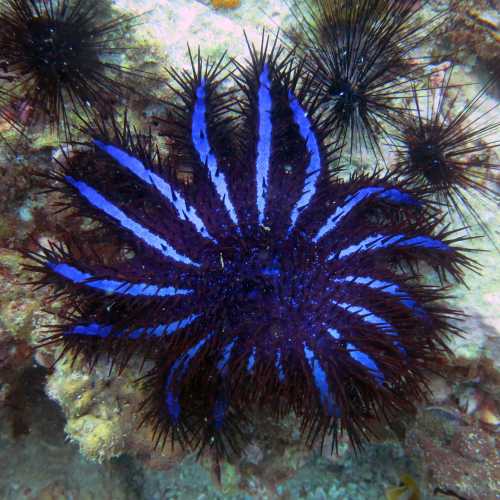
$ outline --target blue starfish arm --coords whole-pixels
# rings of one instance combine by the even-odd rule
[[[370,372],[375,379],[378,384],[384,383],[385,377],[382,371],[377,363],[372,357],[362,350],[351,343],[348,342],[346,345],[347,351],[350,357],[357,363],[361,365]],[[329,328],[327,331],[332,338],[336,340],[342,340],[342,335],[338,330],[334,328]]]
[[[372,326],[381,333],[393,337],[399,337],[400,334],[391,322],[376,314],[368,308],[346,302],[339,302],[334,300],[330,303],[336,307],[355,317],[368,326]],[[393,341],[393,345],[403,354],[406,352],[399,339]]]
[[[388,201],[395,204],[405,206],[412,206],[416,207],[420,206],[420,202],[410,195],[396,188],[389,188],[377,186],[360,188],[358,191],[347,197],[343,205],[338,206],[322,227],[318,231],[313,240],[316,244],[324,237],[337,229],[341,223],[351,215],[355,213],[355,209],[362,203],[370,200],[370,198],[377,198]]]
[[[256,356],[257,351],[255,346],[254,345],[251,349],[247,359],[246,367],[246,371],[248,374],[252,374],[256,361],[257,357]]]
[[[264,64],[259,76],[259,84],[257,92],[257,104],[258,120],[256,170],[256,201],[259,224],[264,224],[265,218],[268,193],[272,135],[273,127],[271,119],[272,104],[272,100],[270,88],[271,84],[269,64]]]
[[[47,261],[45,264],[49,269],[61,277],[73,284],[80,284],[92,289],[98,290],[107,294],[113,294],[136,297],[157,297],[161,298],[186,296],[192,294],[195,290],[178,288],[172,286],[162,286],[146,283],[141,283],[112,279],[108,277],[99,277],[87,272],[85,272],[72,265],[62,262],[55,262]]]
[[[222,355],[217,363],[216,367],[220,377],[220,381],[219,383],[221,388],[215,402],[213,410],[214,426],[216,431],[221,431],[223,426],[226,415],[229,405],[229,400],[227,392],[224,390],[224,386],[227,385],[227,380],[230,375],[229,368],[229,364],[237,339],[235,338],[226,345],[223,350]]]
[[[100,193],[84,181],[75,179],[67,174],[65,181],[74,188],[76,192],[92,206],[106,215],[112,220],[131,233],[135,237],[142,242],[157,251],[164,257],[178,264],[182,264],[194,267],[199,267],[199,264],[193,261],[188,257],[180,253],[169,243],[163,238],[151,231],[140,223],[129,217],[126,213]]]
[[[119,165],[133,174],[143,182],[155,188],[161,195],[175,210],[180,220],[187,221],[193,225],[201,236],[210,240],[216,243],[216,241],[209,233],[203,222],[194,207],[188,205],[182,194],[174,188],[160,176],[144,165],[141,161],[115,145],[105,143],[97,139],[93,139],[93,143],[101,150],[114,159]]]
[[[218,240],[234,234],[241,234],[241,217],[240,208],[236,202],[244,196],[234,181],[235,175],[233,161],[228,159],[227,150],[232,152],[234,148],[232,120],[228,112],[234,105],[230,92],[221,92],[221,83],[228,77],[222,75],[222,71],[227,66],[222,59],[214,62],[202,60],[199,56],[196,62],[190,52],[192,71],[177,72],[173,69],[169,70],[172,81],[177,82],[170,87],[182,103],[172,103],[171,108],[172,113],[165,125],[171,130],[172,148],[182,160],[184,169],[191,172],[196,184],[195,188],[188,186],[183,190],[188,201],[197,207],[198,213],[210,233]]]
[[[112,324],[93,323],[81,324],[77,324],[67,329],[64,333],[65,336],[79,336],[88,337],[107,338],[112,335],[133,340],[139,339],[145,337],[157,338],[171,335],[179,332],[190,326],[197,319],[202,315],[198,314],[193,314],[185,318],[166,324],[160,324],[152,326],[137,328],[125,334],[122,332],[116,332]]]
[[[182,410],[178,394],[174,388],[174,385],[182,385],[182,380],[190,366],[191,363],[205,344],[212,338],[213,334],[208,334],[201,339],[174,362],[168,373],[165,383],[164,391],[165,393],[165,401],[166,407],[173,424],[175,425],[179,423]]]
[[[377,279],[367,276],[356,276],[351,275],[343,277],[331,279],[332,283],[339,284],[346,284],[361,285],[399,298],[400,303],[413,311],[418,315],[425,318],[427,315],[425,311],[412,297],[409,292],[405,291],[396,283],[390,281]]]
[[[366,368],[373,376],[378,384],[382,384],[386,378],[375,360],[365,352],[361,350],[351,343],[347,343],[346,346],[350,357],[358,363]]]
[[[282,358],[282,350],[278,347],[275,351],[275,366],[279,382],[282,383],[284,382],[286,377],[283,365]]]
[[[305,142],[309,157],[309,162],[306,168],[306,172],[304,186],[300,199],[294,205],[291,214],[291,223],[289,231],[293,229],[302,210],[306,209],[316,193],[318,183],[322,169],[322,158],[320,145],[310,117],[295,95],[289,89],[288,96],[291,110],[292,110],[294,122],[298,127],[302,138]]]
[[[344,259],[353,256],[359,256],[367,253],[401,248],[406,249],[421,249],[442,252],[451,253],[452,249],[449,245],[439,239],[426,236],[409,236],[402,234],[388,234],[376,233],[365,237],[360,241],[333,253],[328,256],[327,260],[340,259]]]
[[[387,335],[394,336],[399,336],[399,334],[391,323],[390,323],[383,318],[375,314],[365,307],[343,302],[331,301],[332,305],[341,309],[348,313],[356,316],[364,322],[368,323],[375,326],[382,332]]]
[[[305,341],[303,344],[303,352],[308,365],[312,373],[312,376],[322,404],[326,411],[328,416],[339,415],[329,383],[328,377],[319,360],[309,345]]]
[[[238,227],[238,217],[235,208],[232,203],[231,197],[225,175],[219,168],[217,160],[210,143],[207,120],[207,84],[206,80],[202,78],[195,91],[196,96],[192,112],[191,131],[191,135],[194,147],[202,164],[204,164],[208,170],[210,183],[211,181],[221,201],[225,207],[233,223]]]

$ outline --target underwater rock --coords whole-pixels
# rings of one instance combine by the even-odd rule
[[[478,0],[449,0],[439,2],[447,12],[444,23],[439,32],[439,37],[452,51],[454,58],[471,65],[478,61],[495,74],[497,81],[500,76],[500,17],[498,13],[500,6],[498,1]]]
[[[251,42],[259,43],[262,27],[266,26],[272,31],[281,23],[288,11],[284,0],[255,0],[245,1],[244,8],[233,10],[214,9],[208,1],[186,0],[167,1],[161,0],[115,0],[113,4],[127,14],[141,15],[141,24],[134,29],[141,44],[148,48],[144,56],[151,60],[150,45],[164,59],[166,55],[171,66],[181,69],[190,67],[185,44],[195,49],[200,47],[202,55],[217,59],[225,52],[234,57],[244,54],[246,49],[243,33],[245,31]],[[270,13],[268,18],[263,12]]]
[[[141,459],[155,468],[168,468],[172,463],[182,459],[186,454],[177,448],[171,449],[169,445],[162,450],[154,450],[151,444],[151,429],[144,427],[139,430],[140,416],[136,413],[141,398],[134,383],[139,371],[130,370],[127,377],[110,377],[109,372],[109,364],[103,361],[98,363],[95,369],[89,373],[85,367],[72,364],[70,359],[57,364],[54,373],[48,380],[47,389],[49,396],[60,404],[67,418],[65,430],[71,440],[79,444],[81,453],[91,460],[102,462],[126,453],[132,456],[140,455]]]
[[[44,294],[37,292],[28,292],[23,284],[30,280],[30,274],[21,267],[22,259],[17,252],[4,248],[0,248],[0,310],[1,326],[4,331],[2,342],[8,342],[10,337],[13,342],[25,342],[33,346],[37,343],[41,336],[40,326],[45,323],[50,323],[49,314],[44,310],[43,301]],[[58,304],[54,304],[55,309]]]
[[[482,429],[478,422],[466,422],[457,415],[450,411],[433,409],[421,412],[413,428],[407,435],[405,442],[407,453],[423,460],[425,474],[429,493],[443,491],[453,492],[458,497],[473,500],[493,500],[500,489],[500,466],[497,455],[495,435]]]
[[[22,386],[25,396],[23,414],[30,416],[27,433],[17,436],[12,433],[9,419],[10,409],[0,406],[0,465],[2,469],[0,476],[0,499],[5,500],[91,500],[95,499],[138,500],[137,490],[126,464],[116,461],[98,465],[84,459],[76,446],[68,442],[63,430],[64,416],[59,406],[48,399],[44,392],[45,369],[31,368]]]

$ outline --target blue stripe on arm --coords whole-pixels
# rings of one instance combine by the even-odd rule
[[[172,385],[174,381],[174,378],[183,376],[189,367],[192,360],[207,341],[211,338],[212,334],[210,334],[202,339],[187,351],[186,353],[176,360],[170,369],[164,388],[165,392],[165,403],[169,414],[174,424],[178,423],[181,412],[181,406],[177,395],[172,391]]]
[[[228,400],[223,396],[219,396],[215,401],[213,413],[215,425],[215,429],[217,432],[221,430],[223,425],[227,410],[229,406]]]
[[[352,210],[364,200],[374,194],[384,190],[380,187],[373,187],[369,188],[363,188],[347,198],[345,204],[336,208],[335,212],[331,215],[323,226],[319,230],[317,234],[312,240],[316,243],[328,233],[336,228],[342,219],[348,215]]]
[[[335,340],[339,340],[341,339],[341,335],[337,329],[330,328],[329,327],[328,332]]]
[[[401,191],[396,188],[389,188],[378,194],[378,197],[389,201],[390,202],[401,205],[405,205],[417,207],[421,207],[422,203],[417,199],[407,193]]]
[[[375,234],[367,237],[358,243],[352,245],[340,251],[339,256],[340,259],[344,258],[356,253],[356,254],[372,250],[376,250],[380,249],[389,248],[396,245],[399,241],[403,240],[405,236],[401,234],[389,236],[381,234]],[[334,256],[332,253],[327,260],[331,260]]]
[[[213,241],[216,241],[208,232],[204,224],[198,215],[194,207],[188,206],[185,200],[180,193],[172,188],[163,178],[144,166],[142,162],[116,146],[106,144],[94,138],[93,142],[100,150],[106,153],[116,161],[121,166],[130,172],[135,175],[145,183],[153,187],[173,206],[181,220],[188,221],[193,224],[200,235]]]
[[[312,373],[315,384],[320,396],[320,400],[327,410],[328,415],[331,416],[338,413],[336,410],[333,397],[330,390],[326,373],[314,353],[304,341],[304,354]]]
[[[92,323],[88,324],[82,325],[77,325],[67,332],[65,332],[65,335],[80,335],[90,337],[106,338],[110,335],[113,329],[111,325],[103,325],[96,323]]]
[[[358,316],[363,321],[371,324],[379,328],[384,333],[388,335],[394,336],[398,336],[399,334],[391,324],[379,316],[378,316],[368,309],[361,306],[358,306],[343,302],[332,301],[332,304],[346,311],[351,314]]]
[[[217,397],[214,407],[213,413],[216,431],[220,431],[223,425],[227,410],[229,406],[229,400],[222,394]],[[217,369],[223,379],[227,376],[229,359],[230,359],[236,340],[232,340],[224,349],[223,354],[217,364]]]
[[[257,348],[253,347],[251,352],[248,358],[247,365],[247,367],[246,368],[248,373],[251,373],[254,367],[256,360],[256,349]]]
[[[227,371],[227,365],[231,355],[233,348],[234,348],[235,340],[234,340],[229,343],[229,344],[225,346],[222,357],[221,358],[217,363],[217,369],[221,375],[225,375]]]
[[[332,301],[331,303],[349,313],[357,316],[366,323],[373,325],[377,328],[384,334],[391,336],[398,337],[399,335],[394,326],[384,319],[366,308],[343,302]],[[406,354],[406,351],[399,341],[400,340],[395,340],[393,343],[401,353]],[[340,336],[339,331],[330,329],[328,333],[338,339]],[[335,337],[332,331],[335,332],[338,337]]]
[[[108,279],[97,279],[90,273],[83,272],[75,267],[65,263],[60,263],[46,262],[45,265],[58,275],[76,284],[83,284],[89,287],[108,293],[114,293],[122,295],[154,297],[168,297],[191,294],[195,291],[186,289],[180,289],[170,286],[164,287],[143,283],[135,283],[124,281]]]
[[[216,157],[213,153],[208,137],[208,130],[206,116],[207,111],[206,106],[206,83],[203,78],[196,90],[196,98],[192,118],[192,130],[191,132],[193,144],[200,158],[201,162],[207,166],[210,179],[214,186],[216,191],[227,210],[233,223],[238,227],[238,220],[236,212],[230,198],[228,188],[224,174],[219,170]]]
[[[359,242],[341,250],[338,255],[339,260],[353,254],[357,254],[374,250],[386,249],[393,247],[416,247],[447,252],[451,250],[451,247],[439,240],[424,236],[413,237],[409,238],[402,234],[391,235],[375,234],[367,237]],[[334,259],[337,253],[332,253],[326,260]]]
[[[277,370],[278,374],[278,378],[280,382],[284,382],[285,378],[285,375],[281,359],[281,353],[280,349],[277,349],[276,351],[275,366]]]
[[[424,236],[416,236],[418,237],[413,237],[399,243],[398,242],[398,246],[405,247],[409,246],[420,247],[427,249],[437,250],[446,252],[452,250],[449,246],[443,242],[439,240]]]
[[[202,314],[191,314],[191,315],[183,319],[166,324],[160,324],[154,327],[140,328],[133,331],[129,334],[128,339],[136,339],[144,335],[155,337],[169,336],[185,328],[193,323]]]
[[[384,379],[384,375],[383,374],[374,360],[368,355],[362,351],[358,349],[351,343],[347,343],[347,350],[351,358],[369,370],[374,376],[378,383],[383,383]],[[338,330],[329,327],[328,332],[335,340],[340,340],[342,336],[341,335]]]
[[[387,281],[380,280],[365,276],[345,276],[347,277],[333,279],[333,283],[351,283],[368,286],[368,287],[397,297],[401,299],[400,302],[406,307],[413,310],[418,316],[427,316],[426,312],[417,303],[414,299],[412,299],[409,293],[401,289],[397,284]]]
[[[144,335],[158,337],[171,335],[185,328],[195,321],[201,314],[193,314],[188,317],[168,324],[160,324],[153,327],[143,327],[134,330],[125,337],[134,340]],[[77,325],[65,333],[65,335],[79,335],[83,336],[105,338],[109,336],[113,330],[112,325],[105,325],[97,323],[91,323],[87,324]]]
[[[350,214],[350,212],[365,200],[373,196],[401,205],[420,206],[420,202],[411,196],[395,188],[372,187],[362,188],[352,195],[348,196],[344,205],[337,207],[334,213],[328,219],[324,225],[322,226],[313,240],[316,243],[328,233],[335,229],[344,218]]]
[[[272,131],[271,110],[272,112],[272,99],[270,89],[271,85],[270,76],[270,70],[268,64],[265,64],[259,78],[258,103],[258,118],[259,116],[256,168],[257,199],[258,221],[261,225],[264,223],[269,181],[269,172],[271,151]]]
[[[368,355],[364,352],[358,349],[352,344],[348,343],[347,345],[347,349],[350,356],[353,359],[358,363],[362,365],[370,371],[376,380],[379,384],[383,383],[385,378],[383,374],[375,361]]]
[[[321,166],[321,157],[319,145],[315,134],[312,128],[311,121],[297,99],[290,90],[288,93],[289,103],[293,114],[294,120],[304,141],[306,142],[306,147],[310,157],[309,163],[306,169],[306,176],[304,188],[301,197],[293,207],[291,215],[291,225],[290,230],[293,229],[301,210],[309,204],[316,191],[316,184],[320,174]]]
[[[70,176],[65,176],[65,180],[79,192],[91,205],[100,210],[113,219],[139,239],[151,247],[160,252],[164,256],[177,262],[197,267],[200,265],[187,257],[179,253],[166,241],[126,215],[123,211],[116,206],[89,185],[82,181],[78,181]]]

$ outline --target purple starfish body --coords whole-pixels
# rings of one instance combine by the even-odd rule
[[[70,208],[101,223],[100,238],[117,251],[110,258],[88,250],[94,243],[70,241],[35,255],[44,279],[77,303],[54,338],[71,351],[95,358],[106,353],[117,362],[140,350],[154,365],[145,382],[145,420],[154,422],[159,441],[168,437],[201,450],[207,443],[221,454],[240,446],[245,433],[244,419],[253,409],[267,407],[278,417],[294,410],[310,438],[346,429],[355,445],[369,432],[371,420],[411,408],[425,393],[426,370],[444,349],[443,338],[453,330],[447,319],[451,312],[441,304],[443,286],[422,286],[414,266],[424,262],[444,274],[447,270],[457,278],[467,261],[448,233],[436,229],[438,223],[420,202],[418,192],[405,190],[394,177],[358,176],[342,182],[330,167],[334,149],[326,142],[330,130],[317,111],[314,95],[300,79],[300,73],[280,51],[263,44],[260,51],[252,48],[250,63],[236,68],[239,91],[223,91],[222,66],[193,63],[193,72],[172,73],[179,102],[173,104],[165,126],[173,147],[169,169],[124,135],[95,133],[90,149],[70,156],[57,177]],[[189,166],[193,180],[185,186],[177,179],[175,168]],[[124,247],[132,255],[121,256]]]

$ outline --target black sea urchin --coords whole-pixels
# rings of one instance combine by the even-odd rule
[[[371,434],[373,418],[391,420],[398,411],[409,410],[426,394],[426,372],[444,350],[445,335],[457,331],[448,321],[457,314],[443,306],[444,287],[422,285],[415,270],[422,263],[460,279],[462,267],[469,265],[455,236],[437,229],[438,222],[419,200],[419,192],[405,189],[394,177],[357,176],[344,183],[331,172],[332,150],[325,142],[328,131],[317,112],[317,103],[278,49],[251,49],[251,60],[234,72],[242,94],[222,92],[224,65],[193,62],[192,72],[175,73],[179,105],[172,107],[166,129],[174,149],[170,167],[161,160],[149,137],[136,139],[127,128],[106,132],[100,126],[88,148],[71,152],[55,177],[69,209],[100,223],[90,240],[71,236],[64,242],[32,254],[41,284],[49,284],[69,300],[65,319],[49,342],[60,341],[69,352],[84,354],[91,363],[104,353],[121,366],[133,352],[142,352],[155,366],[145,379],[144,421],[153,423],[159,443],[169,439],[200,450],[209,445],[220,456],[240,447],[246,436],[242,424],[254,409],[267,408],[278,418],[292,410],[301,419],[310,442],[330,431],[335,439],[345,430],[355,446]],[[177,179],[176,169],[186,164],[192,168],[192,183],[185,185]]]
[[[124,87],[118,80],[127,71],[114,60],[123,50],[118,29],[131,21],[130,17],[122,16],[109,20],[102,19],[102,7],[94,0],[5,0],[0,7],[0,62],[14,78],[13,89],[21,99],[28,102],[38,114],[44,114],[52,126],[60,127],[61,120],[65,131],[69,130],[68,114],[71,109],[81,113],[91,107],[105,109],[123,93]]]
[[[289,39],[306,61],[305,65],[316,91],[328,109],[328,117],[334,127],[339,139],[350,155],[363,149],[378,154],[381,138],[387,137],[387,126],[394,123],[394,115],[401,112],[400,99],[411,91],[409,84],[417,78],[422,70],[422,65],[412,59],[414,49],[425,40],[435,25],[438,18],[419,20],[415,2],[399,0],[289,0],[290,10],[296,19],[300,35],[289,34]]]
[[[461,224],[468,225],[467,214],[471,216],[484,233],[491,236],[490,231],[471,202],[471,195],[498,203],[500,199],[498,191],[489,186],[493,172],[500,170],[500,165],[493,155],[500,142],[492,139],[494,134],[500,130],[500,122],[490,119],[493,107],[486,111],[480,111],[487,91],[491,85],[487,85],[460,110],[456,109],[455,103],[460,86],[450,85],[452,69],[440,78],[440,84],[432,86],[430,80],[427,92],[423,93],[414,89],[413,96],[414,114],[400,115],[398,130],[392,137],[397,145],[394,169],[409,182],[418,188],[426,190],[430,197],[439,203],[453,214],[458,214]]]

